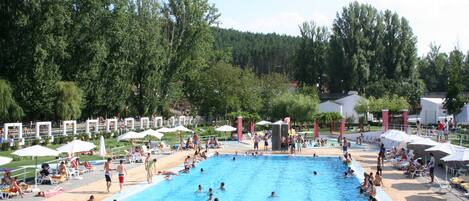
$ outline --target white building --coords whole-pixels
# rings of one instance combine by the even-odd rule
[[[444,109],[443,105],[444,99],[442,98],[421,98],[420,103],[422,109],[420,113],[420,122],[423,124],[436,124],[438,120],[444,120],[445,117],[447,117],[446,109]]]
[[[469,105],[465,104],[464,103],[464,107],[462,108],[460,113],[456,115],[454,120],[459,124],[466,124],[466,126],[469,122]]]
[[[344,118],[354,117],[354,122],[358,123],[359,117],[358,113],[354,109],[360,100],[364,99],[363,97],[359,96],[357,92],[355,91],[350,91],[346,97],[341,98],[334,101],[327,101],[319,104],[319,112],[337,112],[341,114]]]

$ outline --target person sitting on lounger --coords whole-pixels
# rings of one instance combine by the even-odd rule
[[[10,190],[10,192],[15,193],[19,193],[19,195],[23,198],[24,193],[23,192],[23,191],[20,186],[21,185],[18,185],[17,181],[17,177],[13,178],[13,179],[11,183]]]
[[[67,172],[67,168],[64,162],[65,161],[62,161],[59,166],[58,170],[58,174],[62,176],[63,177],[68,178]]]
[[[50,170],[49,172],[50,168],[49,164],[45,163],[41,165],[41,170],[40,172],[41,176],[49,176],[50,172]]]
[[[12,172],[8,171],[6,173],[5,171],[4,177],[2,179],[2,184],[5,185],[11,185],[13,179],[11,177],[11,173]]]

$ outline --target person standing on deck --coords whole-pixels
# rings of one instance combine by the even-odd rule
[[[435,159],[433,155],[433,153],[430,153],[431,158],[428,164],[427,163],[427,167],[429,170],[431,179],[430,183],[433,184],[434,182],[434,173],[435,163]]]
[[[120,160],[120,164],[117,167],[119,183],[120,188],[120,192],[122,192],[123,188],[124,180],[124,175],[127,174],[127,171],[124,165],[123,164],[124,161],[122,160]]]
[[[111,172],[113,170],[112,167],[112,159],[110,158],[108,158],[106,162],[104,164],[105,177],[107,190],[108,194],[110,192],[110,188],[112,183],[111,178],[112,177]]]

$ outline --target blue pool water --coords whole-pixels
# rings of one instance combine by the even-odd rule
[[[233,155],[224,155],[222,156],[215,156],[197,165],[190,173],[175,177],[169,181],[163,181],[125,199],[127,201],[206,201],[208,197],[207,192],[209,188],[214,188],[214,197],[222,201],[261,201],[265,200],[286,201],[367,201],[366,197],[359,194],[356,188],[359,184],[359,180],[354,177],[344,178],[343,173],[347,167],[336,157],[321,157],[315,158],[298,156],[294,157],[288,156],[236,156],[236,160],[232,161]],[[226,190],[222,191],[218,189],[221,182],[225,182]],[[198,193],[196,191],[199,184],[203,187],[204,193]],[[279,196],[275,198],[268,198],[273,190]],[[317,171],[318,175],[313,177],[313,171]],[[200,173],[200,168],[204,168],[204,173]]]

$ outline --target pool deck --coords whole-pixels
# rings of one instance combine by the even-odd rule
[[[438,186],[429,184],[426,178],[409,179],[400,171],[395,169],[386,163],[383,171],[384,179],[383,177],[384,187],[381,189],[394,201],[420,201],[465,200],[458,197],[451,193],[445,194],[444,195],[436,193]],[[111,197],[115,198],[119,190],[116,174],[113,175],[111,193],[106,193],[105,183],[102,168],[101,167],[93,173],[84,174],[85,178],[76,182],[72,181],[62,185],[66,191],[56,196],[46,199],[48,201],[57,201],[61,200],[78,201],[87,200],[90,195],[94,195],[96,200],[103,200]],[[376,172],[376,165],[377,149],[371,149],[355,148],[350,151],[355,162],[358,162],[365,172]],[[142,164],[134,164],[128,167],[128,174],[125,179],[126,180],[124,188],[131,190],[143,185],[146,180],[146,173]],[[159,157],[157,164],[157,170],[166,170],[174,168],[181,165],[186,156],[194,151],[180,151],[168,156]],[[337,148],[321,148],[317,149],[303,149],[300,155],[312,155],[315,153],[320,156],[338,156],[342,155],[342,151]],[[227,143],[223,149],[217,150],[223,153],[243,153],[250,150],[252,146],[249,141],[245,143]],[[51,188],[47,185],[39,185],[43,189]],[[280,152],[269,153],[275,154]],[[44,200],[42,199],[33,199],[36,200]],[[261,145],[260,150],[263,149]]]

